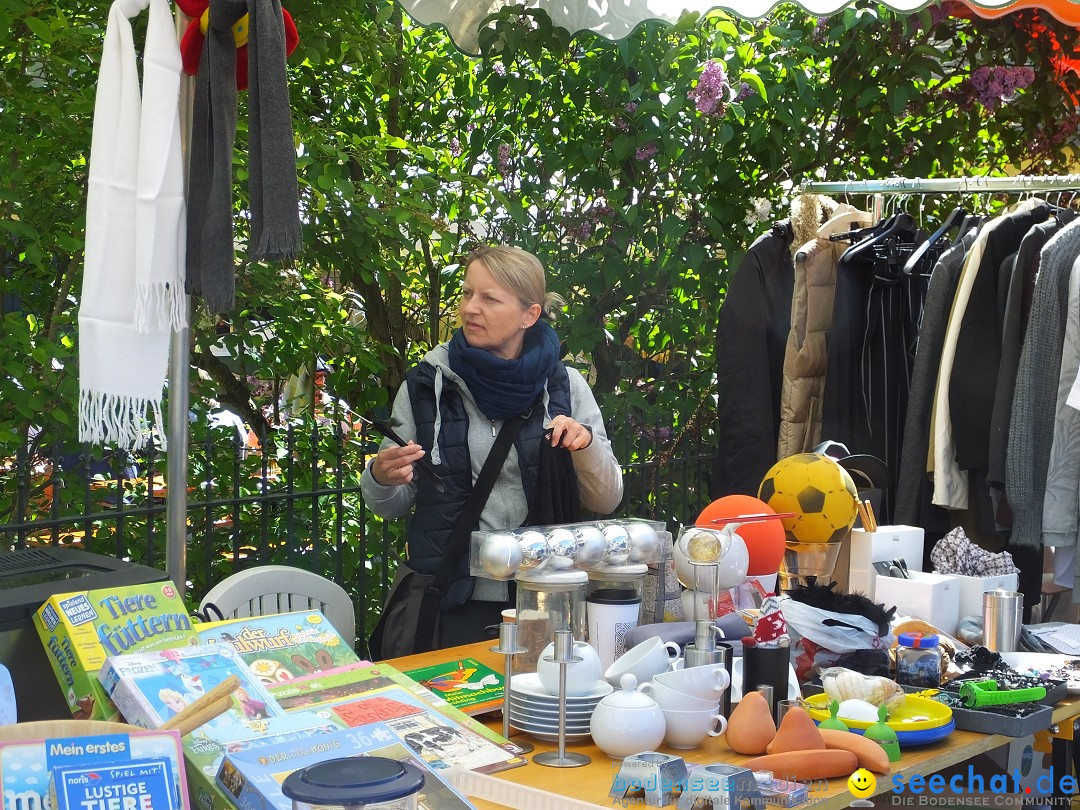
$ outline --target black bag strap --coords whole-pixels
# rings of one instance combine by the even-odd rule
[[[532,414],[530,412],[505,421],[484,463],[451,535],[440,568],[435,577],[426,587],[418,618],[413,652],[425,652],[435,649],[435,629],[441,603],[467,550],[469,541],[513,442],[527,418]]]

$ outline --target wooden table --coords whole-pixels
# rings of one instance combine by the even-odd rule
[[[593,761],[584,767],[562,769],[542,766],[533,763],[496,774],[499,779],[575,799],[598,807],[612,808],[616,801],[608,796],[621,761],[610,758],[590,742],[567,744],[567,750],[587,754]],[[906,785],[910,776],[931,774],[1014,741],[1013,737],[965,731],[956,731],[940,742],[907,750],[889,776],[878,778],[875,796],[891,791],[893,774],[901,774]],[[442,650],[394,659],[387,662],[401,671],[441,663],[453,657],[473,657],[501,672],[504,666],[503,657],[489,651],[496,642],[483,642],[448,650]],[[737,765],[750,759],[729,750],[722,737],[709,738],[697,749],[689,751],[660,747],[661,752],[683,757],[689,763],[702,764],[725,763]],[[845,778],[813,786],[810,806],[817,810],[839,810],[850,806],[853,798],[847,787]],[[1053,716],[1054,723],[1070,726],[1080,714],[1080,700],[1072,699],[1058,703]],[[535,748],[526,758],[542,751],[557,750],[557,744],[544,742],[527,735],[512,731],[513,739],[530,742]],[[482,810],[492,810],[505,806],[473,798],[474,803]],[[501,733],[502,719],[484,719],[489,726]],[[556,810],[560,805],[552,803],[551,810]]]

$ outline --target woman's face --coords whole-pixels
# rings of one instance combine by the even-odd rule
[[[532,326],[540,315],[540,307],[537,303],[525,308],[515,293],[503,286],[499,285],[481,262],[474,261],[467,267],[459,310],[464,335],[469,347],[487,350],[502,358],[513,359],[520,356],[525,328]]]

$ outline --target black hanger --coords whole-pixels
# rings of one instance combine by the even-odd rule
[[[917,247],[907,260],[903,269],[903,273],[909,276],[917,274],[919,264],[928,251],[953,228],[961,225],[963,217],[967,216],[967,211],[961,207],[957,207],[950,213],[942,224],[927,240]]]
[[[864,257],[869,256],[876,246],[884,243],[888,238],[898,234],[905,233],[915,234],[917,230],[917,225],[913,217],[905,212],[899,212],[878,225],[879,230],[863,239],[844,252],[842,258],[845,262]]]

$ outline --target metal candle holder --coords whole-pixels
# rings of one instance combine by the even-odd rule
[[[535,755],[532,760],[538,764],[554,767],[577,767],[589,764],[591,760],[589,756],[576,752],[565,751],[566,737],[566,669],[568,664],[583,661],[581,657],[574,654],[572,633],[568,630],[556,630],[554,636],[554,646],[553,655],[544,659],[559,664],[559,703],[558,748],[557,752],[542,752]]]
[[[499,645],[488,648],[493,652],[503,655],[505,660],[504,670],[503,726],[502,735],[505,739],[510,740],[510,699],[513,655],[527,652],[527,648],[518,643],[518,628],[515,622],[504,622],[500,624]],[[526,742],[513,742],[523,754],[528,753],[533,750],[533,746]]]

